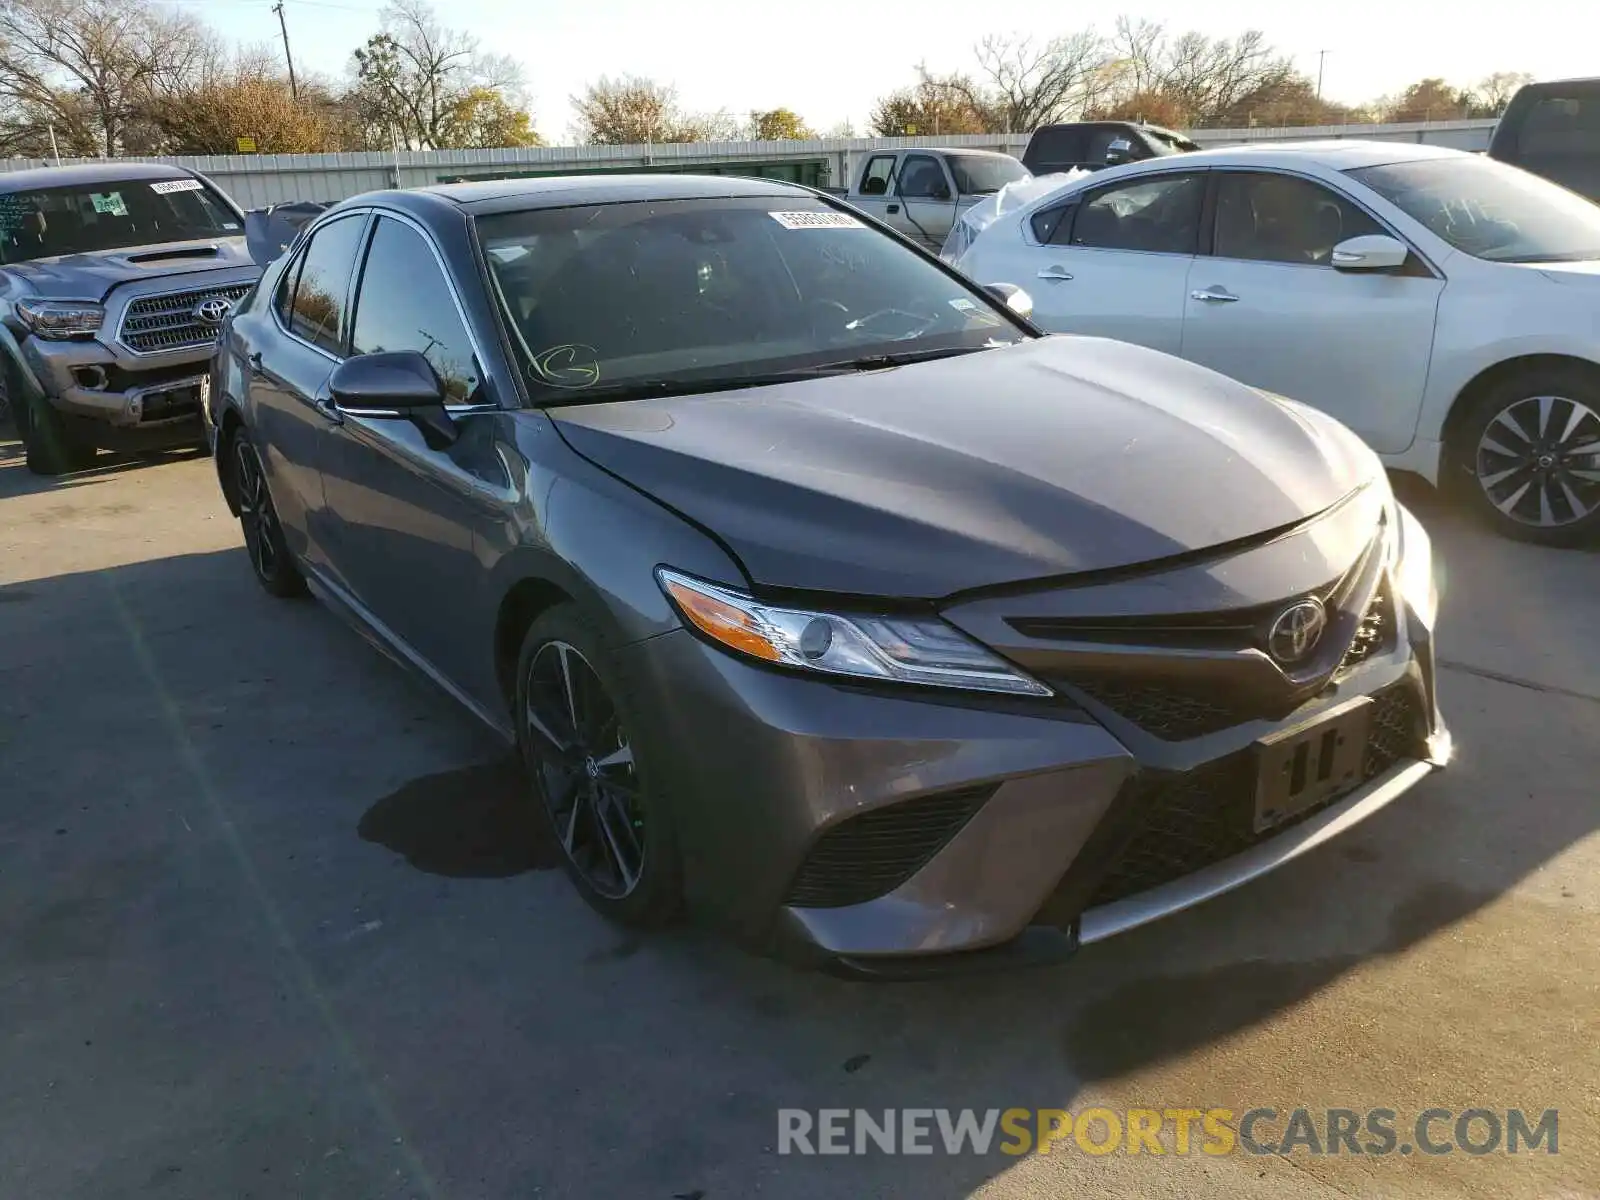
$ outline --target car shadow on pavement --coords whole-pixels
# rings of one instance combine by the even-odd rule
[[[83,486],[163,462],[173,462],[207,456],[203,451],[183,448],[168,451],[139,454],[115,454],[101,451],[91,468],[58,476],[38,476],[29,471],[25,464],[25,451],[13,432],[0,427],[0,499]]]
[[[1403,1103],[1435,1072],[1453,1097],[1473,1070],[1492,1082],[1511,1050],[1492,1041],[1461,1049],[1462,1027],[1494,1010],[1549,1012],[1549,970],[1593,965],[1572,899],[1516,900],[1506,894],[1600,829],[1589,763],[1600,734],[1600,704],[1564,695],[1529,698],[1467,674],[1446,681],[1461,756],[1454,766],[1335,842],[1253,885],[1042,970],[894,985],[851,983],[752,957],[699,927],[642,938],[608,928],[573,895],[527,817],[516,769],[453,705],[368,648],[318,603],[275,603],[256,588],[241,549],[169,558],[0,586],[0,969],[15,1027],[36,1029],[38,1054],[80,1028],[101,1028],[82,1074],[102,1094],[137,1096],[173,1062],[205,1110],[151,1103],[169,1123],[80,1179],[82,1196],[106,1194],[182,1155],[188,1194],[242,1194],[257,1154],[306,1196],[374,1194],[415,1161],[459,1194],[617,1196],[897,1197],[954,1200],[1020,1165],[1008,1156],[777,1158],[778,1109],[1074,1107],[1126,1088],[1154,1106],[1342,1101],[1337,1088]],[[346,1092],[320,1079],[259,1086],[255,1056],[345,1064],[364,1081]],[[220,1120],[282,1131],[244,1149],[225,1139],[199,1158],[194,1123]],[[1391,998],[1367,980],[1427,948],[1432,975]],[[9,1103],[56,1068],[30,1057],[6,1072]],[[32,1174],[39,1195],[83,1158],[76,1125],[55,1174]],[[1589,1070],[1596,1050],[1572,1034],[1570,1070]],[[130,990],[106,1007],[108,962]],[[1570,933],[1569,964],[1549,964],[1549,945]],[[367,1129],[366,1104],[405,1131]],[[327,1144],[360,1144],[369,1158],[324,1153]],[[270,1023],[291,1009],[312,1014],[285,1031]],[[125,878],[113,868],[135,855],[150,868]],[[1523,745],[1549,756],[1532,772]]]
[[[368,808],[356,828],[360,836],[403,855],[414,868],[434,874],[458,877],[502,877],[560,866],[559,852],[532,810],[535,800],[519,759],[509,754],[502,758],[424,775],[406,783]]]

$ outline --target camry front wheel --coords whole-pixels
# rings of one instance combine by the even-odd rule
[[[610,662],[596,631],[572,606],[562,605],[541,615],[527,631],[519,657],[516,705],[518,742],[548,837],[559,847],[568,873],[591,906],[610,918],[629,925],[654,925],[669,919],[677,910],[680,871],[672,825],[642,734],[646,718],[631,701],[627,687]]]

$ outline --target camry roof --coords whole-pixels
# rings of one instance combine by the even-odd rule
[[[625,174],[617,175],[583,175],[504,179],[469,183],[440,185],[418,190],[457,203],[475,212],[576,206],[634,201],[773,196],[809,197],[808,190],[781,181],[738,177],[680,174]]]

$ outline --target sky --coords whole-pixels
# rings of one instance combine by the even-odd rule
[[[1393,92],[1426,75],[1468,85],[1497,70],[1526,71],[1541,79],[1600,74],[1600,4],[1555,0],[1521,0],[1511,9],[1482,0],[1340,0],[1336,3],[1273,0],[1130,0],[1129,7],[1076,5],[1057,0],[904,0],[807,0],[780,4],[724,0],[434,0],[444,23],[477,36],[485,50],[513,56],[523,63],[536,127],[553,144],[568,140],[572,97],[600,75],[640,74],[676,86],[681,104],[692,111],[792,108],[817,130],[849,119],[861,131],[876,97],[912,81],[919,61],[937,72],[971,68],[973,44],[986,33],[1025,34],[1042,40],[1094,24],[1107,31],[1119,12],[1221,37],[1256,28],[1314,78],[1322,58],[1325,97],[1350,104]],[[384,0],[283,0],[296,70],[342,78],[352,50],[376,30]],[[234,42],[282,45],[271,0],[157,0],[200,17]],[[1493,12],[1492,37],[1477,14]]]

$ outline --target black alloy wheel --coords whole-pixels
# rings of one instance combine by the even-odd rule
[[[279,598],[298,596],[306,591],[305,584],[288,551],[257,451],[242,429],[233,439],[232,454],[235,490],[243,535],[256,579],[268,593]]]
[[[604,915],[629,924],[657,924],[676,910],[678,868],[674,840],[650,789],[625,692],[606,667],[600,641],[579,615],[564,606],[543,615],[528,632],[519,661],[518,699],[518,740],[551,838],[560,847],[568,872],[588,902]]]

